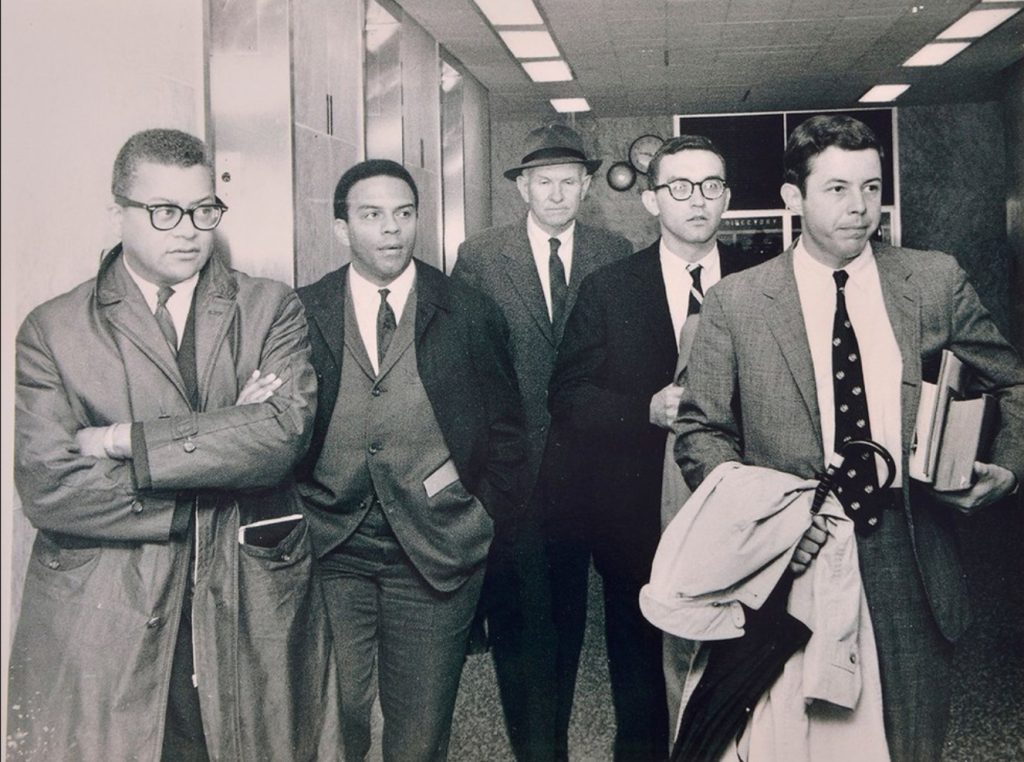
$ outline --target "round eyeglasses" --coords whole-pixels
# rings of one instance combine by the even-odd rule
[[[161,231],[167,231],[175,229],[185,215],[189,216],[194,227],[200,231],[208,231],[216,228],[228,207],[218,199],[213,203],[201,204],[188,209],[172,204],[157,204],[149,205],[115,194],[115,200],[120,206],[145,209],[149,214],[152,227]]]
[[[656,191],[662,188],[667,188],[672,198],[678,201],[688,200],[692,195],[695,188],[699,188],[702,195],[706,200],[712,200],[720,198],[725,192],[727,184],[724,179],[717,177],[709,177],[697,182],[686,179],[676,179],[666,184],[657,185],[652,189]]]

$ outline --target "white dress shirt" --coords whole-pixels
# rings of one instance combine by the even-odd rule
[[[396,326],[403,318],[403,312],[410,293],[415,283],[415,267],[411,261],[405,270],[396,278],[385,286],[377,286],[361,275],[354,266],[350,266],[348,281],[359,332],[375,372],[379,373],[377,342],[377,317],[381,301],[379,291],[383,288],[390,290],[386,300],[396,316]]]
[[[173,292],[165,304],[173,322],[177,335],[177,342],[179,349],[181,344],[191,307],[193,295],[198,281],[199,272],[188,279],[172,286]],[[158,296],[159,286],[148,281],[131,268],[126,257],[121,257],[127,271],[140,290],[151,312],[155,314],[158,304]]]
[[[709,289],[721,279],[720,257],[717,242],[709,253],[696,262],[690,263],[670,251],[662,237],[660,248],[660,259],[663,281],[668,302],[674,331],[678,338],[687,318],[690,292],[694,281],[687,267],[693,265],[701,266],[700,278],[702,292],[706,294]]]
[[[871,247],[867,244],[863,252],[843,269],[850,275],[844,291],[847,309],[859,345],[866,390],[872,439],[888,449],[896,464],[895,486],[902,485],[901,393],[902,359],[884,302],[877,266]],[[833,453],[835,430],[834,390],[832,376],[832,333],[836,301],[836,287],[831,268],[812,258],[800,240],[795,247],[793,260],[795,276],[814,369],[825,462]]]
[[[570,279],[573,255],[575,220],[570,224],[568,228],[557,236],[552,236],[541,229],[535,220],[531,211],[527,217],[527,233],[536,269],[538,273],[546,304],[549,318],[552,317],[552,302],[550,284],[550,269],[549,265],[550,251],[550,241],[551,237],[557,237],[561,243],[557,253],[564,266],[567,285]]]

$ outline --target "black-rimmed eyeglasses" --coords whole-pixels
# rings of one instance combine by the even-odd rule
[[[218,199],[213,203],[201,204],[188,209],[172,204],[146,204],[115,194],[114,199],[120,206],[145,209],[149,214],[152,227],[161,231],[168,231],[174,229],[186,214],[190,217],[193,225],[197,230],[208,231],[216,228],[228,207]]]
[[[667,184],[655,185],[654,191],[664,188],[668,190],[673,199],[680,201],[688,200],[692,195],[695,188],[699,188],[702,195],[706,200],[712,200],[720,198],[725,192],[727,184],[724,179],[717,177],[709,177],[697,182],[686,179],[676,179]]]

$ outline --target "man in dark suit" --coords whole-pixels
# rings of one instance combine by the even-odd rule
[[[693,488],[719,463],[737,461],[813,478],[833,452],[851,437],[875,439],[889,450],[896,462],[896,489],[869,492],[857,473],[872,475],[872,462],[846,470],[839,499],[855,523],[860,570],[878,651],[886,734],[892,760],[940,759],[948,717],[953,643],[965,632],[969,618],[966,590],[953,536],[953,515],[972,512],[1009,494],[1024,474],[1024,369],[951,256],[879,245],[869,240],[881,221],[881,145],[866,124],[842,115],[809,118],[792,133],[786,150],[783,195],[788,207],[802,216],[802,234],[796,244],[776,260],[732,278],[708,295],[685,379],[675,456]],[[952,351],[975,372],[981,390],[998,396],[1002,423],[991,451],[991,463],[975,463],[975,485],[960,492],[940,493],[907,478],[908,459],[921,392],[922,368],[932,364],[944,348]],[[791,565],[796,572],[806,568],[826,538],[817,518],[796,550]]]
[[[750,264],[742,254],[717,243],[716,232],[730,199],[724,159],[708,138],[685,135],[665,142],[650,162],[643,204],[660,221],[660,240],[631,257],[601,269],[583,283],[560,346],[550,387],[552,440],[545,469],[551,476],[556,494],[574,495],[572,525],[584,550],[572,574],[585,574],[589,550],[603,580],[609,665],[616,722],[615,759],[657,760],[667,756],[669,731],[660,632],[644,620],[638,605],[639,588],[647,581],[660,534],[663,467],[667,433],[675,417],[681,391],[675,381],[680,345],[686,343],[686,324],[699,312],[704,292],[723,277]],[[560,602],[567,607],[585,606],[585,599]]]
[[[627,239],[574,220],[600,161],[587,158],[581,137],[569,127],[555,124],[532,130],[526,137],[521,162],[504,173],[507,179],[515,181],[529,212],[516,223],[483,231],[462,244],[452,276],[484,291],[500,306],[510,327],[514,362],[523,397],[528,431],[527,467],[524,476],[524,494],[530,497],[524,517],[515,525],[499,525],[490,556],[481,611],[487,618],[488,634],[511,744],[517,760],[548,760],[567,753],[567,733],[583,628],[553,630],[550,583],[562,584],[563,580],[549,578],[541,529],[540,496],[536,486],[549,426],[547,391],[566,315],[572,309],[581,281],[592,272],[631,253]],[[570,651],[571,680],[558,688],[558,655]]]
[[[508,328],[499,310],[483,295],[412,259],[416,236],[418,193],[412,177],[399,163],[373,159],[353,166],[340,178],[334,197],[335,233],[351,250],[352,262],[298,292],[308,312],[313,364],[319,380],[318,405],[310,451],[299,467],[300,487],[320,564],[339,663],[345,755],[348,760],[363,760],[369,749],[375,660],[383,718],[384,760],[432,760],[446,757],[454,704],[494,524],[516,507],[524,449],[521,403],[508,349]]]

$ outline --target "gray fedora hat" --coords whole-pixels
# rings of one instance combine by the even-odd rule
[[[593,174],[603,162],[599,159],[587,159],[582,139],[576,131],[566,125],[555,123],[532,130],[526,137],[524,144],[523,158],[519,164],[505,171],[504,176],[510,180],[515,180],[524,169],[534,167],[570,163],[577,163],[585,165],[588,174]]]

